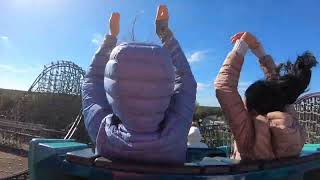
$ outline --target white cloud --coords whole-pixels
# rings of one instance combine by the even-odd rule
[[[8,36],[0,36],[1,40],[6,41],[10,40],[9,39]]]
[[[103,40],[103,36],[101,34],[97,33],[96,33],[94,34],[93,35],[93,36],[91,40],[91,44],[92,43],[95,45],[100,45],[101,44]]]
[[[211,88],[211,85],[209,84],[201,83],[197,83],[197,90],[199,91],[209,88]]]
[[[209,50],[199,50],[201,51],[196,51],[189,55],[187,58],[190,64],[191,63],[192,63],[200,61],[204,59],[205,57],[206,59],[206,57],[209,52]]]

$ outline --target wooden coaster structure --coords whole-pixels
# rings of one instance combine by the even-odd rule
[[[70,61],[58,61],[54,63],[53,62],[48,66],[44,66],[44,69],[38,76],[27,91],[18,99],[8,114],[11,114],[0,118],[0,136],[4,145],[8,145],[13,148],[21,148],[20,146],[21,142],[28,143],[32,138],[49,137],[53,134],[60,137],[71,138],[79,125],[81,118],[81,109],[80,111],[75,121],[68,132],[59,130],[48,129],[40,124],[35,124],[26,122],[22,122],[25,117],[23,112],[25,104],[29,104],[33,102],[42,101],[37,96],[47,96],[43,99],[53,96],[49,99],[59,98],[58,99],[63,99],[63,97],[60,98],[58,96],[81,96],[81,82],[86,72],[81,67]],[[27,179],[28,170],[17,173],[5,178],[14,179]]]
[[[74,63],[70,61],[58,61],[55,63],[53,63],[49,66],[44,66],[44,69],[35,80],[32,84],[28,91],[29,92],[54,93],[62,94],[77,95],[81,95],[81,81],[85,74],[85,71],[80,67]]]
[[[47,116],[55,115],[51,113],[40,112],[36,114],[39,110],[34,110],[34,108],[46,109],[54,111],[61,109],[65,109],[61,117],[66,115],[68,109],[72,111],[71,113],[76,113],[81,114],[80,108],[79,109],[73,108],[71,109],[63,107],[76,99],[77,103],[80,99],[81,91],[81,82],[86,72],[81,67],[70,61],[58,61],[47,66],[44,66],[43,70],[34,81],[27,92],[21,93],[21,96],[16,101],[11,109],[6,114],[0,118],[0,136],[2,140],[1,144],[5,144],[19,148],[19,144],[22,142],[27,143],[34,137],[63,137],[67,134],[66,125],[60,129],[49,128],[42,124],[47,124],[44,122],[30,122],[30,118],[51,120]],[[71,130],[72,134],[68,133],[68,137],[72,137],[75,130]],[[79,117],[77,116],[76,120],[79,125]],[[80,103],[80,102],[76,105],[80,107]],[[39,104],[36,106],[32,105],[34,104]],[[29,114],[34,112],[34,115]],[[69,117],[76,117],[70,115]]]
[[[296,110],[298,114],[299,123],[304,127],[307,133],[307,137],[306,142],[307,143],[315,144],[320,143],[320,92],[316,92],[318,93],[310,93],[303,96],[296,101],[294,105]]]

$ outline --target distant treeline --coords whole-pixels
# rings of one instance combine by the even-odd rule
[[[17,121],[39,124],[43,124],[47,126],[47,128],[54,129],[65,129],[70,124],[71,124],[80,111],[81,103],[81,98],[78,96],[60,94],[46,93],[38,93],[36,92],[28,93],[25,91],[19,91],[3,89],[0,89],[0,115],[3,115],[2,118]]]
[[[71,116],[76,116],[78,111],[80,107],[80,100],[78,97],[70,96],[60,97],[62,96],[54,96],[54,98],[45,94],[39,94],[37,98],[35,98],[36,94],[33,95],[33,97],[25,98],[22,97],[27,93],[24,91],[1,89],[0,87],[0,115],[8,113],[11,109],[15,107],[25,111],[40,111],[43,109],[47,115],[51,114],[53,116],[59,116],[59,114],[55,114],[58,112],[51,112],[53,111],[57,111],[57,106],[66,106],[62,108],[64,110],[63,114],[66,115],[68,111],[73,115]],[[196,120],[202,119],[206,117],[211,115],[222,116],[221,108],[217,107],[201,106],[197,103],[196,105],[193,119]],[[23,99],[28,101],[23,103]],[[47,119],[52,121],[52,117]],[[30,106],[29,110],[26,106]],[[32,103],[28,103],[29,100]],[[61,103],[57,103],[58,100]],[[35,118],[33,121],[37,121]]]
[[[197,121],[200,119],[202,119],[206,117],[211,115],[222,116],[223,114],[220,107],[213,107],[205,106],[201,106],[197,103],[196,105],[194,114],[193,119]]]
[[[16,103],[18,99],[22,97],[24,95],[25,91],[14,90],[2,89],[0,87],[0,115],[9,110],[13,108],[15,103]]]
[[[4,89],[0,89],[0,118],[15,121],[38,124],[43,124],[46,128],[50,129],[61,130],[65,131],[69,129],[79,112],[81,107],[81,100],[80,96],[68,95],[64,94],[42,93],[33,92],[28,94],[26,91],[20,91]],[[74,138],[81,140],[87,140],[87,134],[84,128],[84,124],[81,122],[79,129],[76,133]]]

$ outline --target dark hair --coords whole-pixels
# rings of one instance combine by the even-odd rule
[[[307,51],[300,56],[298,56],[296,61],[293,65],[289,60],[286,64],[280,64],[278,67],[278,71],[280,75],[279,79],[273,80],[259,80],[255,82],[249,86],[245,93],[246,101],[246,105],[249,112],[253,110],[262,115],[275,111],[284,111],[285,106],[289,104],[293,104],[300,95],[305,92],[310,82],[311,76],[311,68],[316,66],[317,62],[315,56],[311,53]]]

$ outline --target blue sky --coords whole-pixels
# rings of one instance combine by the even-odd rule
[[[320,15],[319,11],[320,1],[314,0],[285,0],[281,1],[271,0],[246,0],[240,1],[232,0],[226,1],[208,0],[89,0],[0,0],[0,88],[6,88],[27,90],[45,65],[57,60],[69,60],[73,61],[84,69],[88,66],[94,53],[106,32],[108,32],[108,19],[112,11],[117,11],[121,13],[121,30],[119,36],[119,42],[130,40],[130,33],[134,16],[139,15],[135,30],[135,34],[137,41],[160,43],[155,33],[154,20],[157,6],[162,3],[168,5],[170,16],[170,26],[180,43],[190,62],[193,72],[198,83],[197,101],[202,105],[218,106],[212,83],[226,55],[233,48],[228,38],[238,31],[249,31],[256,35],[265,47],[266,52],[272,55],[277,63],[290,59],[295,60],[296,56],[307,50],[312,51],[320,60]],[[247,86],[254,81],[263,77],[262,73],[254,56],[248,52],[241,76],[239,90],[242,94]],[[310,87],[310,92],[316,92],[320,91],[319,77],[320,73],[319,66],[314,71]]]

